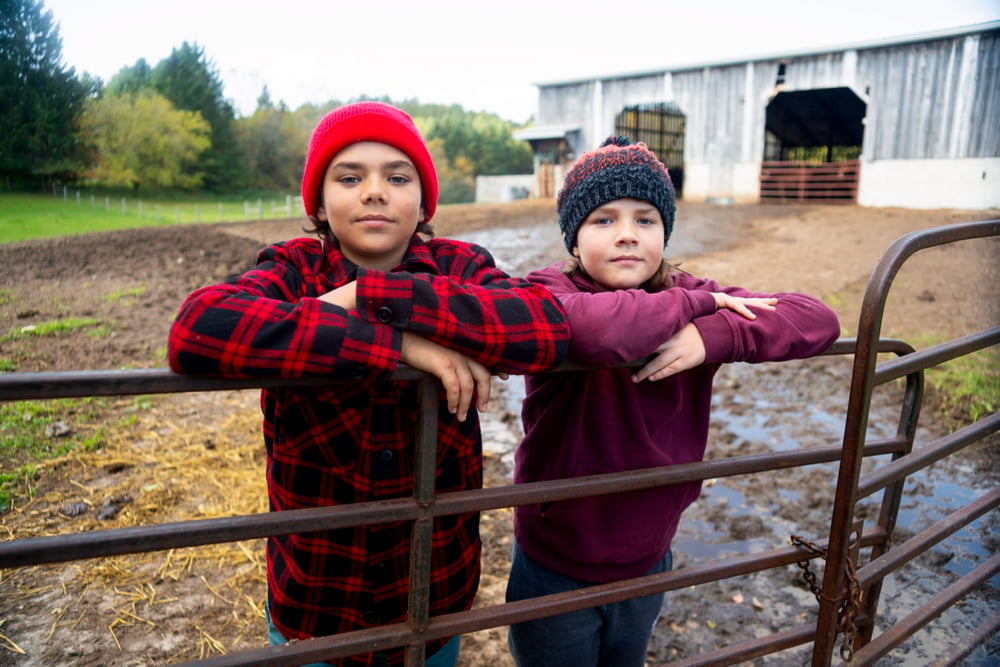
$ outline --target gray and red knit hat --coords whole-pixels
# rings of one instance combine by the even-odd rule
[[[604,204],[619,199],[633,199],[651,202],[659,211],[664,221],[664,248],[671,234],[676,210],[674,188],[666,168],[643,142],[633,144],[625,137],[611,136],[595,151],[583,153],[567,173],[557,199],[560,226],[567,249],[572,252],[579,228],[590,212]]]
[[[309,144],[302,181],[302,195],[306,216],[315,216],[319,205],[321,186],[329,163],[339,152],[351,144],[367,141],[383,143],[398,149],[412,160],[421,180],[422,194],[422,203],[426,216],[425,222],[432,218],[436,210],[438,194],[438,183],[435,168],[425,142],[410,116],[401,110],[387,104],[376,102],[358,102],[334,109],[322,118],[314,130]]]

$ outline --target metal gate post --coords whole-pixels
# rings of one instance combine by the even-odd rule
[[[427,510],[433,505],[435,498],[435,482],[440,386],[436,378],[419,380],[419,419],[414,460],[414,479],[413,498],[418,507],[418,518],[414,521],[411,534],[410,557],[409,594],[407,621],[410,628],[416,632],[425,631],[429,623],[433,517]],[[422,667],[424,663],[425,641],[421,638],[407,646],[405,657],[405,667]]]

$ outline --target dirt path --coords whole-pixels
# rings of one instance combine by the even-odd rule
[[[0,666],[70,664],[92,666],[165,664],[263,644],[263,558],[260,542],[0,572]],[[18,337],[0,343],[0,356],[23,372],[161,366],[169,322],[184,295],[195,288],[249,268],[260,245],[300,234],[297,221],[164,228],[0,245],[0,333],[72,316],[96,322],[60,336]],[[105,445],[97,451],[77,453],[40,465],[35,498],[0,517],[7,539],[265,511],[256,392],[115,400],[101,423],[73,422],[81,434],[105,427]],[[917,211],[809,206],[716,206],[682,203],[668,255],[690,273],[762,290],[800,290],[819,295],[838,311],[846,336],[856,332],[860,299],[873,265],[892,240],[911,230],[1000,215],[981,211]],[[778,427],[798,426],[789,437],[806,445],[836,438],[850,368],[832,359],[779,369],[737,370],[720,376],[714,426],[718,456],[774,448],[772,425],[746,422],[751,414],[788,415]],[[923,344],[1000,321],[1000,239],[923,251],[899,274],[885,316],[884,334]],[[817,470],[794,482],[764,477],[735,486],[708,483],[705,496],[686,516],[678,544],[678,567],[717,555],[733,542],[751,550],[786,540],[789,529],[821,535],[828,498],[810,492],[829,483],[829,471]],[[651,653],[653,663],[692,654],[750,633],[775,630],[811,604],[793,573],[672,595]],[[519,274],[563,257],[551,201],[441,208],[435,223],[439,235],[470,238],[492,249],[502,267]],[[484,574],[478,605],[502,602],[510,544],[510,511],[502,510],[483,516]],[[507,484],[509,454],[519,437],[512,402],[495,398],[483,426],[492,451],[487,457],[488,484]],[[460,664],[466,667],[509,666],[502,628],[467,636]],[[996,481],[996,447],[973,465],[979,475]],[[97,519],[97,510],[117,502],[121,510],[110,520]],[[83,503],[88,511],[71,518],[62,511],[73,503]],[[5,454],[0,470],[11,471],[22,462]],[[810,407],[830,423],[805,419]],[[773,495],[775,485],[789,486],[786,494]],[[516,400],[516,386],[501,388]]]

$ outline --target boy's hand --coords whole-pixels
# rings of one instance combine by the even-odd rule
[[[706,357],[705,345],[701,335],[694,323],[689,323],[673,337],[658,347],[656,351],[657,355],[632,376],[632,381],[637,383],[647,379],[651,381],[657,381],[695,367],[703,363]]]
[[[718,293],[712,293],[715,298],[717,310],[727,308],[745,317],[746,319],[753,320],[757,317],[747,306],[752,306],[766,310],[775,310],[775,305],[779,299],[772,297],[767,298],[761,297],[757,298],[737,297],[720,292]]]
[[[318,297],[318,299],[331,304],[340,306],[348,310],[357,310],[357,285],[356,281],[351,281]]]
[[[460,421],[464,421],[474,396],[478,397],[477,410],[484,411],[489,398],[491,386],[491,373],[481,364],[456,351],[452,350],[413,333],[404,331],[400,360],[407,365],[434,375],[441,381],[445,391],[449,411],[457,416]]]

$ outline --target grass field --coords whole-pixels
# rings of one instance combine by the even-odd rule
[[[0,243],[5,243],[40,238],[142,227],[297,217],[301,216],[301,205],[298,198],[283,196],[250,200],[222,199],[147,200],[117,196],[92,195],[69,190],[65,195],[20,194],[0,194]]]

